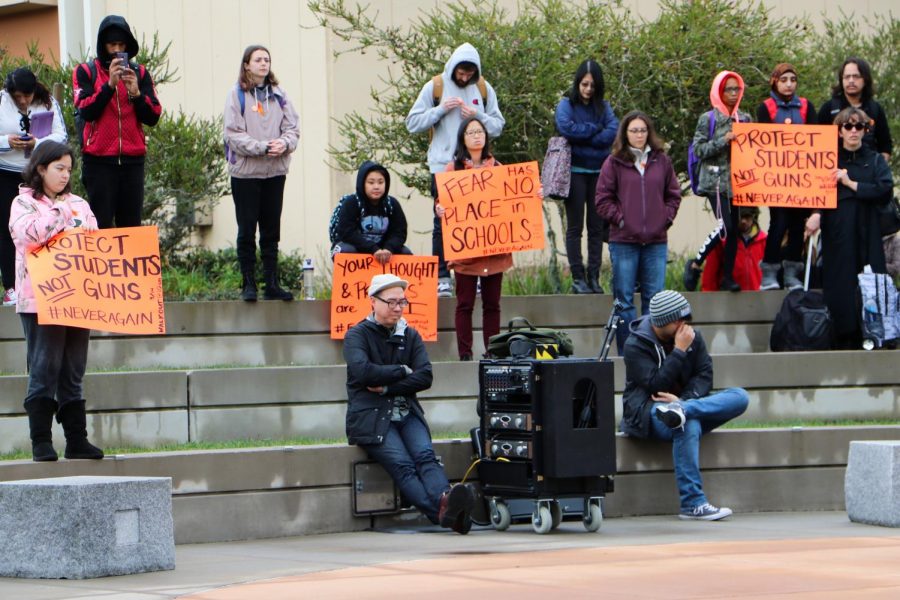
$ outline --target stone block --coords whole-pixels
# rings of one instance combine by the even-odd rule
[[[170,477],[118,477],[74,476],[66,477],[0,482],[0,572],[0,576],[53,579],[82,579],[174,569],[175,556]]]
[[[851,441],[845,480],[845,504],[850,521],[882,526],[900,527],[900,441]]]

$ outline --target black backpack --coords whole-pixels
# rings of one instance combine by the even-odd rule
[[[801,289],[792,291],[786,296],[774,321],[770,337],[770,349],[774,352],[788,351],[829,350],[833,344],[833,322],[822,293],[818,291],[806,291]]]

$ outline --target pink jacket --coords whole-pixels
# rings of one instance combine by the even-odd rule
[[[60,232],[80,226],[85,223],[97,228],[97,221],[88,203],[81,198],[70,193],[61,200],[54,201],[42,194],[40,198],[35,198],[32,189],[22,186],[19,194],[13,201],[10,214],[9,230],[16,249],[15,286],[17,296],[16,313],[37,313],[37,307],[30,276],[27,270],[26,253],[40,247]]]

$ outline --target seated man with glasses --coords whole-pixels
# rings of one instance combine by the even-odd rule
[[[346,418],[346,430],[349,443],[360,446],[389,473],[398,486],[403,497],[417,507],[430,521],[464,535],[471,526],[470,514],[474,505],[474,494],[463,484],[451,486],[433,451],[430,432],[416,394],[432,386],[432,367],[420,335],[406,323],[403,314],[409,302],[404,295],[409,283],[389,273],[373,276],[368,292],[373,312],[349,330],[345,338],[343,352],[347,367],[348,404]]]

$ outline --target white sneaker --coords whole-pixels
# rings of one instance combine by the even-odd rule
[[[442,278],[443,279],[439,279],[437,290],[438,292],[438,297],[452,297],[453,295],[452,286],[450,280]]]
[[[673,401],[666,403],[657,403],[656,408],[658,419],[671,429],[677,429],[683,427],[686,419],[681,401]]]
[[[14,288],[9,288],[11,289],[7,289],[3,297],[3,306],[14,306],[17,302],[17,296],[16,292]]]
[[[687,512],[683,512],[679,514],[679,518],[683,520],[696,520],[713,521],[723,519],[732,515],[733,511],[729,508],[725,507],[716,507],[708,503],[704,503]]]

